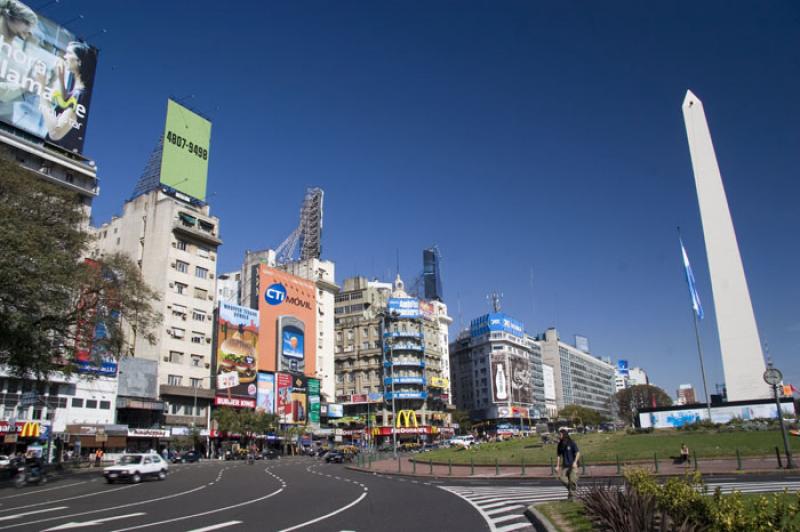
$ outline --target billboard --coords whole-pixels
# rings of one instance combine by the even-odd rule
[[[277,413],[281,423],[288,424],[306,424],[308,417],[308,378],[303,375],[294,375],[287,373],[278,373],[276,376],[277,398]]]
[[[429,386],[436,388],[447,388],[449,385],[449,379],[442,377],[431,376],[433,377],[429,377]]]
[[[275,413],[278,415],[280,423],[287,423],[291,413],[291,398],[292,376],[287,373],[275,373],[276,391],[276,409]]]
[[[547,364],[543,364],[542,366],[544,382],[544,394],[545,400],[556,401],[556,391],[555,386],[554,371],[553,367]]]
[[[673,408],[652,412],[639,412],[639,420],[641,428],[674,428],[708,419],[707,409],[700,404],[699,408]],[[734,405],[716,406],[711,406],[711,420],[715,423],[726,423],[735,418],[746,420],[765,418],[777,418],[777,407],[774,401],[766,400],[757,402],[749,402],[744,401]],[[787,399],[781,402],[781,410],[784,414],[795,415],[794,401]]]
[[[411,298],[389,298],[388,303],[388,310],[390,314],[395,314],[400,318],[419,318],[421,315],[419,299]]]
[[[310,375],[315,375],[316,366],[316,288],[315,283],[279,270],[261,264],[259,274],[259,308],[260,322],[258,348],[258,367],[259,371],[286,372]]]
[[[71,152],[82,153],[84,145],[98,54],[98,50],[77,38],[74,34],[50,20],[38,15],[24,3],[16,0],[2,2],[0,13],[0,110],[0,120]]]
[[[508,362],[508,366],[510,370],[511,394],[511,398],[512,402],[526,404],[534,404],[533,385],[533,378],[534,372],[533,365],[530,359],[525,357],[510,356]]]
[[[508,402],[510,399],[509,373],[506,364],[506,359],[505,355],[492,355],[491,360],[492,390],[493,402]]]
[[[259,338],[259,311],[228,303],[220,302],[217,313],[215,371],[219,385],[216,393],[215,405],[254,408],[256,404],[257,391],[256,378],[257,343]]]
[[[211,123],[204,118],[170,99],[168,101],[160,171],[160,183],[194,198],[205,201],[211,129]]]
[[[618,360],[617,365],[617,371],[618,375],[623,376],[629,376],[629,364],[627,360]]]
[[[319,425],[320,421],[320,409],[321,405],[320,396],[320,380],[309,378],[307,387],[308,393],[308,420],[310,424]]]
[[[524,326],[521,322],[510,317],[502,313],[490,313],[472,320],[470,324],[470,333],[472,337],[480,336],[489,332],[500,331],[510,333],[515,336],[520,337],[524,337]]]
[[[327,405],[328,411],[328,418],[339,418],[343,417],[343,404],[336,404],[330,403]]]
[[[272,373],[258,372],[257,385],[256,410],[271,414],[275,412],[275,374]]]

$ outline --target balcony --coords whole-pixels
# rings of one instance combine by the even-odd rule
[[[424,361],[400,360],[395,360],[393,361],[384,361],[383,364],[385,368],[389,368],[393,366],[398,367],[418,367],[422,368],[426,367],[426,363]]]
[[[168,395],[173,396],[189,397],[194,398],[196,393],[197,399],[213,399],[216,393],[212,389],[187,386],[160,385],[160,396],[164,396]]]
[[[173,230],[177,233],[182,233],[196,240],[199,240],[216,247],[222,245],[222,241],[217,235],[217,228],[212,225],[188,215],[181,215],[178,219],[173,221]],[[214,229],[207,230],[203,225],[210,225]]]

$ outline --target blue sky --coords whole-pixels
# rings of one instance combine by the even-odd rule
[[[393,276],[399,249],[401,274],[408,280],[421,272],[421,249],[436,243],[442,251],[445,296],[457,326],[488,310],[486,293],[502,291],[504,310],[523,321],[531,333],[555,325],[567,341],[576,333],[589,336],[592,352],[642,365],[671,395],[683,381],[701,386],[688,299],[675,229],[680,224],[708,315],[701,328],[711,382],[723,382],[700,220],[680,105],[689,87],[705,104],[734,220],[762,339],[790,381],[800,384],[800,326],[797,239],[800,95],[800,5],[792,2],[313,2],[139,2],[135,4],[74,0],[44,7],[44,14],[68,25],[101,48],[85,150],[101,170],[101,194],[94,204],[95,223],[120,212],[162,130],[167,97],[176,96],[213,119],[209,189],[212,212],[221,218],[220,272],[238,268],[245,250],[277,246],[294,227],[305,186],[320,186],[326,190],[324,257],[336,262],[339,281],[350,275]]]

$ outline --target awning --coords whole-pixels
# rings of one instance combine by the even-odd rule
[[[211,231],[214,229],[214,225],[211,223],[201,220],[200,219],[199,224],[201,228],[202,229],[206,231]]]
[[[193,226],[196,224],[197,220],[196,218],[192,216],[182,212],[179,212],[179,216],[180,218],[183,222]]]

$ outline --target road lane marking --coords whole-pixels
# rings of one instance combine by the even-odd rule
[[[69,508],[66,506],[62,506],[60,507],[56,507],[43,509],[6,516],[0,517],[0,521],[11,520],[16,519],[30,515],[46,512],[56,511],[65,509]]]
[[[0,498],[0,500],[3,500],[32,495],[33,494],[52,491],[53,490],[58,490],[64,488],[82,484],[86,483],[86,481],[81,481],[70,484],[62,485],[45,489],[27,492],[15,495],[8,496]]]
[[[108,489],[87,494],[54,500],[50,500],[50,501],[3,509],[0,512],[7,512],[17,510],[49,505],[58,502],[62,502],[84,498],[132,488],[139,486],[141,485],[134,484],[118,488]]]
[[[135,513],[124,515],[92,520],[90,521],[66,523],[55,527],[49,528],[41,532],[46,532],[71,529],[76,528],[99,525],[108,522],[137,516],[146,515],[144,512],[139,512]]]
[[[283,491],[283,487],[267,495],[254,499],[233,505],[195,514],[165,520],[116,530],[112,532],[120,532],[145,528],[171,523],[213,514],[232,509],[253,504],[277,495]]]
[[[65,515],[53,518],[47,518],[34,521],[25,522],[24,525],[29,525],[56,520],[111,511],[123,508],[131,507],[174,498],[192,493],[207,487],[205,486],[200,486],[190,490],[152,499],[104,508]],[[16,524],[0,527],[1,531],[2,530],[19,526],[23,526],[23,524]]]
[[[318,522],[338,514],[356,505],[367,496],[366,489],[364,494],[363,492],[361,496],[354,501],[343,507],[328,514],[319,517],[294,526],[280,530],[279,532],[289,532]]]
[[[223,523],[218,524],[196,529],[193,529],[187,532],[206,532],[223,528],[229,527],[237,524],[241,524],[243,522],[241,521],[234,520]]]

